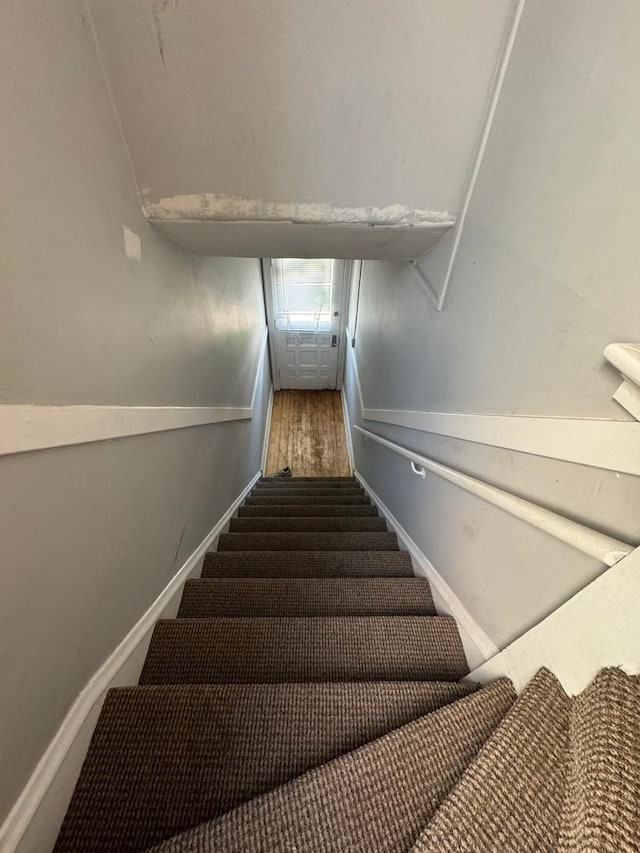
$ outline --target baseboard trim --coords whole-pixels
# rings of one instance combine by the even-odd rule
[[[246,486],[215,525],[207,534],[156,599],[79,693],[0,830],[0,850],[4,853],[11,853],[20,845],[45,798],[54,784],[62,766],[80,734],[86,721],[98,703],[102,701],[108,689],[116,683],[136,683],[137,677],[122,680],[119,676],[135,656],[141,645],[149,638],[155,624],[216,538],[223,530],[232,516],[260,477],[259,471]],[[73,791],[74,779],[67,792],[57,792],[56,801],[64,804],[64,811]],[[43,850],[42,844],[35,844],[32,849]],[[51,847],[55,840],[55,835],[51,839]]]
[[[354,470],[355,476],[397,535],[403,547],[409,552],[418,571],[428,579],[442,599],[445,604],[449,614],[453,616],[473,642],[485,661],[495,656],[500,651],[496,645],[474,619],[451,588],[393,514],[360,473]]]

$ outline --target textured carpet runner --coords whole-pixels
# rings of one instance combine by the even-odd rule
[[[606,669],[580,698],[569,700],[552,674],[542,670],[519,698],[506,678],[483,688],[459,681],[468,671],[454,619],[437,615],[427,580],[415,577],[409,557],[354,478],[297,478],[260,481],[204,563],[201,578],[186,582],[177,618],[156,623],[139,685],[109,690],[56,846],[58,853],[105,851],[300,853],[402,851],[639,850],[640,680]]]

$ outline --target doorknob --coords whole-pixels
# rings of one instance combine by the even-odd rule
[[[333,334],[331,340],[331,345],[332,347],[336,347],[337,345],[337,335],[335,334]]]

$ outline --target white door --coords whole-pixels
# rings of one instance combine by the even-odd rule
[[[265,285],[275,389],[311,390],[334,389],[338,386],[339,355],[344,342],[341,334],[344,294],[345,261],[329,259],[286,259],[271,259],[265,263]]]

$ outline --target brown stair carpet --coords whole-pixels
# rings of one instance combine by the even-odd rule
[[[240,517],[231,519],[229,531],[233,533],[275,532],[350,532],[387,531],[387,526],[384,518],[374,517],[330,517],[328,512],[325,517],[290,517],[244,518]]]
[[[285,478],[267,477],[262,476],[257,483],[266,483],[278,485],[292,482],[296,483],[301,482],[324,483],[329,482],[344,483],[349,482],[358,484],[357,478],[353,476],[309,476]]]
[[[220,815],[246,801],[472,692],[473,685],[437,683],[377,683],[373,684],[304,684],[118,688],[109,692],[56,848],[57,853],[141,850]]]
[[[609,668],[600,672],[592,684],[573,702],[570,729],[570,766],[558,850],[567,853],[582,851],[604,851],[611,853],[640,850],[640,678],[627,676],[620,670]]]
[[[177,618],[303,616],[398,615],[436,615],[429,584],[426,579],[412,578],[220,578],[188,580],[185,586]]]
[[[318,533],[308,532],[287,532],[273,533],[264,532],[260,533],[222,533],[218,541],[218,551],[239,550],[328,550],[333,551],[350,550],[365,551],[398,549],[398,541],[395,533],[387,532]]]
[[[456,621],[436,614],[428,581],[415,577],[409,557],[354,478],[261,479],[218,543],[218,552],[206,555],[201,579],[186,582],[177,619],[157,622],[138,687],[112,689],[107,697],[56,847],[57,853],[140,851],[157,844],[163,853],[350,853],[496,851],[514,852],[640,851],[640,680],[613,669],[603,671],[580,697],[570,701],[549,671],[541,670],[518,700],[509,681],[502,679],[481,690],[454,682],[468,672]]]
[[[287,489],[277,489],[261,487],[256,487],[251,494],[254,497],[288,497],[292,496],[305,497],[330,497],[343,499],[345,497],[362,497],[364,493],[361,487],[353,487],[340,489],[319,487],[315,487],[309,488],[298,487]]]
[[[298,504],[290,505],[269,504],[265,506],[243,506],[238,509],[238,518],[245,518],[268,517],[272,518],[281,517],[336,517],[340,516],[361,517],[378,517],[377,509],[371,505],[344,505],[340,504],[326,505],[321,504],[307,506]]]
[[[275,790],[240,806],[217,820],[206,823],[157,847],[158,853],[203,853],[207,851],[249,853],[383,853],[407,850],[418,834],[513,703],[516,695],[509,681],[502,679],[478,692],[406,725],[353,752],[347,753]]]
[[[415,576],[409,554],[404,551],[389,551],[377,551],[372,553],[352,551],[338,552],[288,551],[233,551],[208,553],[205,557],[202,573],[203,578],[218,577],[381,577]]]
[[[362,486],[355,479],[351,478],[345,480],[323,479],[283,478],[281,479],[269,479],[261,480],[255,485],[254,490],[273,489],[282,489],[289,490],[294,489],[308,490],[312,491],[318,489],[356,490],[363,492]]]
[[[552,673],[542,669],[531,682],[440,808],[413,848],[414,853],[449,851],[547,851],[555,849],[567,767],[569,718],[571,702]]]
[[[333,681],[457,680],[468,672],[465,656],[454,618],[444,616],[352,616],[348,617],[269,618],[226,618],[161,620],[156,624],[140,680],[140,684],[192,684],[217,683]]]
[[[304,506],[315,505],[371,505],[370,499],[364,495],[343,495],[345,494],[336,495],[332,493],[327,495],[319,495],[315,494],[311,496],[285,493],[281,492],[262,496],[248,496],[245,502],[245,506],[264,506],[272,504],[283,505],[300,505]]]

